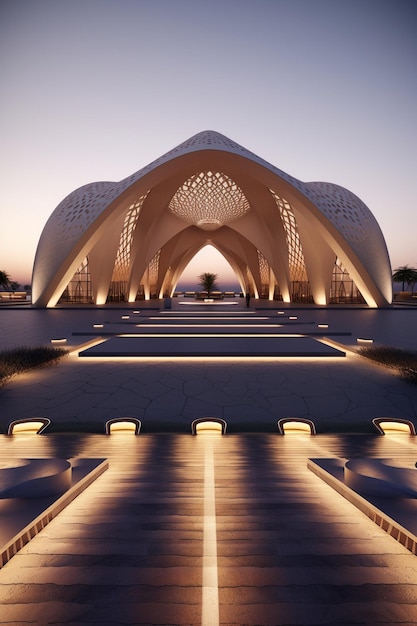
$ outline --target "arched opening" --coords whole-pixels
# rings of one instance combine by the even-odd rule
[[[209,272],[218,275],[218,286],[221,291],[235,292],[240,290],[239,282],[230,264],[220,252],[212,244],[208,244],[198,251],[188,264],[182,273],[179,281],[178,281],[176,290],[180,292],[192,292],[200,289],[198,276],[204,272]]]

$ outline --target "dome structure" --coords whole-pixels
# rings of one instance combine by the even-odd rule
[[[119,182],[94,182],[72,192],[56,208],[45,225],[38,246],[33,269],[32,302],[37,307],[54,307],[59,301],[104,303],[108,301],[130,301],[172,295],[184,269],[197,252],[207,245],[213,245],[230,264],[244,292],[250,291],[254,296],[293,302],[312,302],[321,306],[331,302],[362,301],[372,307],[385,306],[392,301],[391,267],[384,238],[376,220],[365,204],[353,193],[337,185],[323,182],[303,182],[285,173],[228,138],[214,131],[204,131],[194,136],[142,169]]]

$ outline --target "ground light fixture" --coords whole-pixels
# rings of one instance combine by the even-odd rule
[[[139,419],[130,417],[120,417],[118,418],[114,418],[107,421],[105,427],[106,434],[110,435],[117,434],[128,434],[139,435],[141,428],[141,422]]]
[[[382,435],[396,435],[401,434],[416,435],[416,430],[414,424],[410,420],[398,418],[382,417],[377,418],[373,418],[372,422],[378,431]]]
[[[206,417],[208,418],[199,418],[193,421],[191,425],[191,430],[193,435],[208,434],[216,434],[216,433],[224,435],[226,433],[227,425],[226,421],[220,418]]]
[[[21,419],[15,420],[10,423],[8,427],[8,435],[33,434],[41,434],[48,427],[51,422],[50,418],[38,417],[32,417],[34,418]]]
[[[296,435],[303,434],[315,435],[316,433],[315,423],[311,420],[303,418],[294,418],[290,417],[280,419],[277,423],[278,429],[281,435],[296,434]]]

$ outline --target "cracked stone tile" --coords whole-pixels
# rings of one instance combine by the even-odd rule
[[[145,410],[145,417],[150,419],[158,417],[166,419],[171,417],[175,417],[182,414],[185,402],[185,398],[182,392],[178,392],[177,390],[172,390],[167,392],[163,395],[152,399]]]
[[[154,379],[151,381],[146,382],[129,379],[126,383],[121,384],[121,390],[139,394],[143,395],[145,397],[149,398],[169,392],[172,388],[164,384],[159,381]]]
[[[272,408],[269,411],[262,407],[243,404],[226,407],[224,411],[224,419],[231,421],[251,423],[254,421],[258,421],[261,423],[270,423],[275,421],[275,414]]]
[[[183,385],[183,391],[186,396],[197,396],[202,393],[212,390],[212,385],[207,379],[201,378],[203,379],[189,381],[185,381]]]
[[[108,409],[120,409],[120,407],[135,406],[141,409],[145,409],[149,405],[150,399],[142,396],[138,393],[123,390],[119,390],[115,393],[111,393],[104,399],[100,396],[95,404],[98,407],[104,407]]]
[[[215,404],[213,404],[208,401],[203,401],[199,398],[195,397],[189,397],[186,401],[183,410],[182,415],[190,420],[192,420],[201,417],[223,417],[223,408]]]
[[[322,418],[329,418],[344,415],[350,406],[349,397],[339,395],[331,394],[326,397],[311,397],[311,396],[304,398],[305,403],[308,408],[308,413],[314,416],[318,415]]]

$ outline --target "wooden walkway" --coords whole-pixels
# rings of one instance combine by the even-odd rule
[[[107,457],[110,468],[0,570],[0,624],[110,625],[119,624],[156,625],[290,625],[417,624],[417,559],[306,468],[307,458],[323,456],[369,456],[408,459],[417,457],[415,445],[407,438],[390,441],[387,437],[343,436],[292,437],[267,434],[213,436],[161,435],[132,437],[95,435],[48,435],[37,437],[0,437],[0,457]]]

